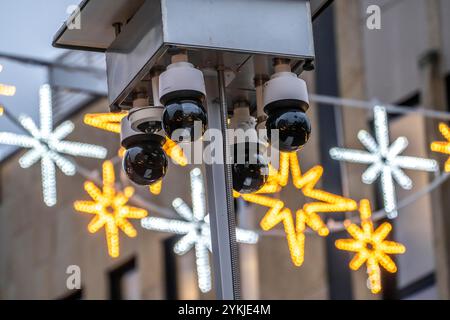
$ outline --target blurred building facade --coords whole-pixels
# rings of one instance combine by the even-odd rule
[[[176,238],[142,229],[137,222],[132,222],[138,230],[138,238],[130,239],[121,235],[121,256],[115,260],[107,255],[104,231],[91,235],[86,228],[92,216],[73,211],[73,201],[88,198],[83,189],[85,178],[79,175],[69,177],[57,172],[58,204],[52,208],[45,207],[41,199],[40,167],[36,165],[26,170],[19,168],[18,160],[24,151],[17,151],[0,164],[0,299],[67,299],[71,298],[94,299],[201,299],[214,298],[214,293],[201,294],[196,285],[195,254],[191,252],[181,257],[174,255],[172,248]],[[450,3],[444,0],[337,0],[314,22],[317,57],[317,71],[305,76],[312,93],[404,105],[411,108],[421,105],[447,111],[450,81]],[[291,264],[285,237],[263,236],[257,246],[240,245],[242,289],[245,299],[379,299],[450,298],[450,221],[445,217],[450,207],[447,185],[423,198],[400,211],[400,216],[394,223],[395,232],[394,239],[405,244],[409,251],[396,259],[400,271],[394,276],[383,274],[384,294],[374,297],[367,288],[366,271],[350,272],[347,266],[350,256],[334,249],[334,239],[348,237],[343,232],[324,239],[314,235],[307,235],[305,265],[298,269]],[[356,135],[360,129],[372,130],[372,113],[363,110],[314,104],[310,110],[314,133],[310,142],[300,154],[301,167],[305,170],[322,163],[326,171],[320,186],[329,191],[357,200],[368,197],[380,209],[379,189],[375,186],[366,186],[360,181],[364,166],[341,164],[330,159],[328,152],[330,147],[339,146],[362,149]],[[86,93],[88,97],[69,112],[65,112],[67,99],[61,98],[54,106],[62,115],[57,121],[70,118],[77,128],[67,139],[101,145],[109,149],[108,159],[114,157],[119,147],[118,135],[89,127],[82,122],[83,113],[107,112],[107,102],[98,91]],[[428,144],[438,138],[438,123],[414,115],[391,117],[391,137],[406,136],[411,143],[406,153],[413,156],[436,157],[430,153]],[[181,197],[190,205],[189,172],[192,166],[181,168],[171,164],[161,195],[153,196],[144,188],[138,188],[138,194],[158,206],[167,209],[174,198]],[[240,224],[257,230],[259,220],[266,211],[256,206],[248,206],[237,203]],[[367,7],[375,4],[381,8],[381,30],[370,30],[366,27]],[[67,267],[78,265],[81,271],[81,290],[69,290],[66,285]],[[285,188],[280,196],[293,209],[305,201],[296,189]],[[415,183],[414,193],[429,184],[433,178],[424,173],[408,173]],[[101,172],[101,161],[77,158],[76,162],[90,170]],[[70,87],[74,93],[74,84],[64,81],[64,74],[57,74],[61,80],[59,88]],[[115,170],[123,187],[127,184],[118,163]],[[408,195],[398,189],[399,199]],[[86,91],[86,86],[78,89],[80,93]]]

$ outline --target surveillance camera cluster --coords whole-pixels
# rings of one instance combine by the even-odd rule
[[[123,160],[123,168],[130,180],[140,185],[150,185],[162,179],[167,172],[168,160],[162,147],[167,137],[178,143],[194,141],[202,137],[207,128],[207,113],[204,106],[206,95],[205,82],[202,72],[189,63],[186,52],[182,51],[172,55],[171,63],[164,72],[154,73],[152,79],[153,106],[148,106],[148,98],[136,98],[128,115],[122,121],[122,131],[121,142],[126,151]],[[274,73],[270,79],[261,85],[260,90],[256,90],[259,95],[258,120],[251,116],[248,102],[240,102],[236,104],[231,122],[233,129],[237,129],[254,131],[257,136],[256,128],[265,128],[265,136],[233,144],[232,148],[233,164],[232,162],[233,188],[241,194],[258,192],[268,180],[269,168],[268,159],[264,156],[268,143],[283,152],[295,152],[306,144],[311,134],[311,123],[306,115],[309,105],[306,83],[291,71],[290,61],[285,59],[274,59]],[[194,127],[200,123],[201,131]]]

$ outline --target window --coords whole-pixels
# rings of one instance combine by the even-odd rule
[[[173,237],[169,237],[163,241],[164,252],[165,276],[165,284],[166,300],[174,300],[178,299],[178,293],[177,276],[176,278],[177,273],[176,256],[173,250],[174,245],[180,238],[177,236]]]
[[[393,221],[385,220],[395,225],[394,232],[391,233],[390,240],[398,241],[406,245],[406,247],[411,249],[404,255],[395,256],[391,257],[396,263],[399,269],[398,273],[394,274],[390,274],[383,270],[383,298],[387,300],[393,300],[416,299],[420,297],[431,297],[436,294],[434,268],[434,253],[432,243],[430,220],[431,210],[428,206],[427,201],[423,201],[402,209],[398,218]],[[410,128],[410,124],[417,120],[399,115],[389,115],[391,128],[391,143],[397,138],[400,132],[404,133]],[[413,108],[420,104],[421,94],[417,92],[394,104]],[[383,208],[383,202],[381,198],[381,189],[379,184],[376,195],[377,209]],[[396,193],[399,200],[406,196],[408,192],[396,186]],[[417,241],[417,230],[422,231],[421,236],[423,241]],[[419,189],[421,184],[427,183],[426,182],[414,181]],[[420,214],[420,219],[411,219],[407,217],[419,215]],[[415,151],[423,151],[421,147]],[[408,175],[415,174],[412,172],[407,172]],[[425,210],[420,212],[420,208]],[[397,134],[392,133],[397,131]]]
[[[396,103],[396,105],[413,108],[418,106],[419,105],[420,105],[421,96],[419,92],[415,92],[398,103]],[[403,115],[399,114],[389,114],[390,121],[391,120],[397,118]]]
[[[437,288],[435,287],[436,283],[436,277],[435,273],[432,273],[410,284],[402,289],[398,291],[398,295],[399,299],[406,300],[430,300],[438,299]]]
[[[83,296],[83,289],[78,289],[80,290],[72,290],[72,291],[61,298],[57,299],[60,300],[82,300]]]
[[[110,298],[113,300],[139,300],[141,297],[140,284],[138,271],[136,265],[136,260],[134,257],[109,273],[110,287]]]
[[[450,73],[448,76],[447,74],[446,81],[446,87],[447,103],[447,109],[450,113]]]

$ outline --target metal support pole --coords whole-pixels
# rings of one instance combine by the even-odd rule
[[[208,121],[210,129],[216,129],[222,132],[223,143],[222,150],[223,160],[218,163],[207,164],[206,169],[208,204],[210,216],[211,235],[213,259],[216,293],[217,299],[224,300],[240,300],[239,262],[238,264],[238,249],[236,241],[236,227],[232,183],[231,168],[226,159],[229,159],[230,151],[226,132],[227,126],[227,109],[225,93],[225,80],[223,68],[219,67],[217,70],[217,77],[209,76],[205,77],[208,96]]]

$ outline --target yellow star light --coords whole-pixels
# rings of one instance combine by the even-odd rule
[[[109,113],[87,114],[84,117],[84,123],[90,126],[111,132],[120,134],[121,130],[121,121],[127,114],[125,111],[120,113]],[[187,165],[187,159],[184,154],[182,148],[176,143],[171,140],[166,138],[166,141],[163,148],[167,155],[177,164],[183,167]],[[162,181],[159,181],[149,187],[149,189],[152,194],[159,195],[162,189]],[[120,148],[118,152],[118,156],[122,158],[125,152],[124,148]]]
[[[88,232],[95,233],[105,226],[106,237],[109,255],[114,258],[119,257],[119,229],[131,238],[136,237],[137,231],[127,219],[141,219],[147,216],[147,210],[126,205],[134,193],[134,188],[130,187],[126,187],[122,192],[116,192],[115,185],[115,177],[113,164],[110,160],[103,163],[103,187],[101,191],[93,182],[88,181],[84,183],[84,188],[94,201],[76,201],[74,205],[75,211],[96,215],[88,225]]]
[[[166,141],[163,147],[164,150],[169,157],[177,164],[183,167],[187,165],[188,163],[187,159],[184,154],[183,149],[175,142],[167,138],[166,137]]]
[[[431,151],[441,153],[445,154],[450,155],[450,129],[446,124],[442,123],[441,123],[439,127],[439,130],[444,137],[448,141],[446,142],[433,142],[431,145]],[[445,164],[445,170],[446,172],[450,172],[450,157]]]
[[[283,223],[292,260],[295,266],[301,266],[304,261],[304,255],[305,235],[306,227],[310,228],[321,236],[328,236],[329,230],[318,213],[330,213],[352,211],[357,210],[357,204],[355,201],[320,190],[315,188],[323,174],[323,168],[320,166],[316,166],[304,174],[302,174],[298,159],[296,153],[280,153],[280,167],[278,171],[269,172],[269,176],[268,183],[256,194],[245,195],[235,192],[235,197],[240,197],[246,201],[270,208],[260,223],[262,230],[269,231],[279,224]],[[285,208],[285,202],[262,195],[258,193],[275,193],[288,184],[289,176],[291,171],[294,186],[301,191],[306,197],[319,201],[304,204],[302,208],[296,211],[296,215],[295,222],[292,212],[289,208]]]
[[[0,95],[7,96],[14,96],[16,93],[16,87],[14,86],[4,84],[0,83]],[[1,66],[0,64],[0,72],[2,72],[3,68],[2,64]],[[2,115],[1,113],[0,116]]]
[[[282,190],[281,189],[282,186],[279,183],[279,177],[278,172],[270,163],[269,166],[269,173],[268,178],[265,184],[261,189],[256,192],[256,194],[272,194],[277,193]]]
[[[361,228],[355,224],[346,223],[346,229],[353,239],[337,240],[335,244],[338,249],[346,251],[355,252],[356,254],[348,266],[352,269],[356,271],[365,263],[366,263],[370,286],[372,293],[377,294],[381,292],[381,274],[380,265],[390,273],[396,273],[397,269],[396,265],[392,259],[387,255],[392,254],[402,254],[406,252],[406,248],[401,244],[394,242],[385,240],[391,231],[393,226],[389,223],[383,223],[378,229],[374,231],[374,227],[371,218],[371,206],[369,200],[362,200],[360,206]]]
[[[90,126],[103,130],[111,132],[120,134],[121,130],[121,122],[124,117],[128,114],[125,112],[120,113],[109,113],[87,114],[84,117],[84,123]]]

